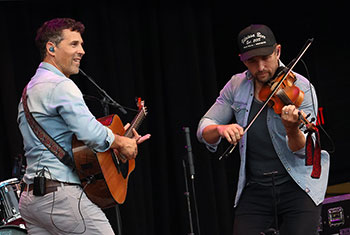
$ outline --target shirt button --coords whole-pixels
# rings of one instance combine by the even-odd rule
[[[292,170],[290,169],[292,168],[287,168],[288,171]]]
[[[310,192],[310,189],[309,188],[305,188],[305,192],[308,193]]]

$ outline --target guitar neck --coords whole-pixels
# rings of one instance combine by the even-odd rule
[[[145,117],[147,113],[146,112],[145,107],[141,108],[137,115],[135,117],[130,126],[126,131],[124,135],[125,136],[130,138],[134,136],[133,135],[132,129],[138,130],[138,129]]]

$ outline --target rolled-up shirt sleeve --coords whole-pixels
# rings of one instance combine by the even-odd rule
[[[217,150],[217,147],[221,141],[221,136],[216,143],[212,144],[206,142],[202,135],[205,128],[210,125],[221,125],[228,124],[231,120],[233,116],[233,112],[231,107],[232,99],[232,85],[230,80],[220,92],[220,96],[216,100],[216,101],[207,112],[201,119],[198,126],[197,131],[197,137],[200,142],[204,143],[209,151],[214,152]]]
[[[83,142],[88,146],[98,152],[103,152],[109,149],[114,140],[115,137],[112,131],[107,127],[101,124],[92,114],[88,108],[84,100],[81,92],[72,80],[65,80],[65,81],[58,83],[53,92],[50,103],[57,111],[64,121],[70,131],[71,131],[76,135],[77,139]]]
[[[198,126],[197,133],[197,137],[199,141],[205,144],[208,150],[212,152],[216,152],[217,148],[217,147],[221,141],[221,136],[219,139],[216,143],[212,144],[206,142],[202,135],[204,128],[210,125],[216,125],[217,123],[213,120],[209,118],[203,117],[200,121],[199,125]]]

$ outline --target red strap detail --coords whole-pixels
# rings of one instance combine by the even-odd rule
[[[311,132],[309,132],[306,139],[306,163],[305,161],[306,166],[311,166],[313,163],[313,155],[314,147],[313,143],[312,136]]]
[[[318,130],[316,128],[316,143],[314,151],[313,168],[313,170],[311,176],[313,178],[320,178],[321,172],[321,152],[320,139]]]
[[[311,175],[312,178],[320,178],[321,172],[321,153],[320,138],[318,129],[315,126],[313,132],[310,131],[307,136],[306,141],[306,163],[305,161],[306,166],[310,166],[313,165],[313,169]],[[316,137],[315,146],[312,139],[312,133],[316,133]]]

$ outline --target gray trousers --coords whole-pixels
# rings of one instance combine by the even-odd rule
[[[79,199],[83,190],[80,186],[69,185],[69,186],[61,184],[57,191],[41,196],[34,196],[32,191],[24,191],[21,196],[19,204],[19,208],[21,216],[25,220],[28,233],[37,235],[48,234],[94,234],[98,235],[103,234],[105,235],[114,234],[113,230],[103,211],[96,205],[90,201],[84,193],[83,194],[80,201]]]

